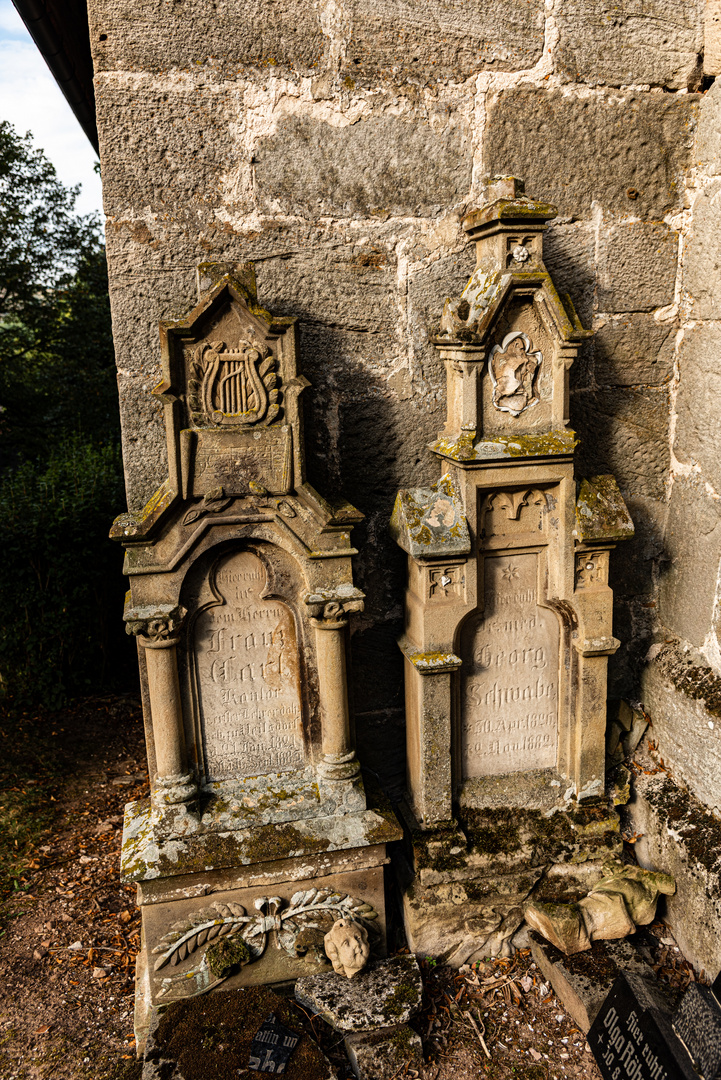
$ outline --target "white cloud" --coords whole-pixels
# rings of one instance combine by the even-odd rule
[[[102,211],[100,178],[92,171],[96,155],[40,54],[9,0],[0,0],[0,119],[10,121],[20,133],[31,132],[36,146],[41,148],[54,165],[62,182],[67,185],[83,184],[76,206],[79,212]]]

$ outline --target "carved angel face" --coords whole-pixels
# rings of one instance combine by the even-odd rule
[[[367,932],[365,928],[351,920],[345,918],[336,921],[331,929],[325,936],[324,940],[326,953],[332,964],[335,972],[351,978],[364,968],[367,963],[370,951]]]

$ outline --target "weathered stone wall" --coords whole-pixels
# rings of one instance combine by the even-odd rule
[[[578,464],[581,472],[614,471],[637,525],[637,538],[615,552],[616,634],[625,644],[611,671],[615,692],[638,696],[637,670],[660,616],[668,628],[700,646],[711,629],[721,538],[718,526],[719,454],[715,447],[715,388],[721,374],[717,352],[719,295],[710,271],[719,261],[718,94],[702,95],[703,0],[625,0],[622,9],[590,0],[452,0],[444,5],[424,0],[222,0],[204,5],[192,0],[90,0],[114,325],[121,397],[129,505],[138,509],[166,475],[161,412],[150,393],[159,373],[158,320],[183,314],[196,301],[195,266],[202,261],[255,261],[260,299],[272,311],[301,319],[302,368],[313,384],[306,396],[311,480],[322,491],[340,491],[367,515],[358,531],[357,583],[369,596],[354,638],[355,702],[360,753],[391,782],[402,780],[402,671],[397,646],[406,566],[386,530],[395,491],[436,479],[439,466],[425,446],[444,419],[444,374],[430,338],[446,297],[461,291],[474,261],[459,225],[462,214],[480,202],[485,173],[515,173],[533,197],[557,202],[560,214],[547,233],[547,261],[559,287],[570,291],[583,322],[598,331],[573,373],[572,421],[582,439]]]

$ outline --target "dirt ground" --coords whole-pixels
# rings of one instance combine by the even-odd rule
[[[118,880],[123,804],[148,793],[141,712],[135,698],[90,698],[61,713],[27,717],[13,737],[12,754],[5,760],[4,833],[14,861],[3,863],[7,888],[0,904],[0,1080],[136,1080],[140,1075],[133,1034],[134,961],[139,942],[139,919],[134,902],[135,890]],[[419,1068],[402,1070],[398,1075],[425,1080],[507,1080],[596,1080],[600,1077],[584,1038],[540,976],[526,949],[510,960],[497,960],[456,971],[421,960],[426,992],[424,1010],[413,1023],[423,1040],[424,1062]],[[343,1080],[352,1075],[336,1032],[314,1016],[311,1028]]]

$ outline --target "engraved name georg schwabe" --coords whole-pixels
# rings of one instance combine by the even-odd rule
[[[471,777],[555,766],[556,760],[558,713],[558,665],[559,631],[555,615],[537,604],[537,555],[533,553],[486,557],[484,566],[485,588],[484,612],[470,623],[464,638],[464,681],[462,689],[461,747],[464,777]]]

